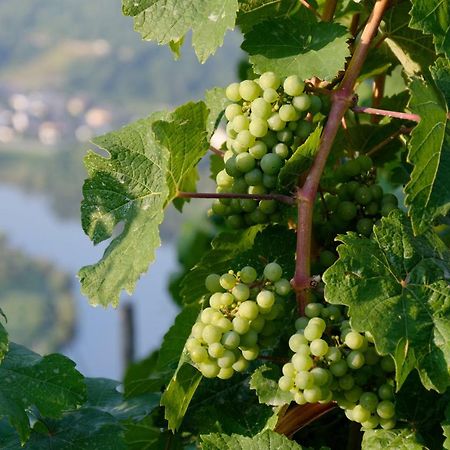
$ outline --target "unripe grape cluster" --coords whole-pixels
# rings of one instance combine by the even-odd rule
[[[247,266],[236,272],[232,270],[222,275],[210,274],[205,281],[206,287],[211,294],[209,298],[209,306],[202,311],[192,329],[191,334],[186,343],[186,348],[192,361],[205,377],[227,379],[233,376],[234,372],[242,372],[248,368],[249,362],[257,358],[265,339],[276,333],[279,327],[275,324],[276,318],[283,318],[285,298],[292,291],[289,281],[282,277],[283,273],[281,266],[274,261],[265,266],[262,276],[258,276],[257,272],[252,266]]]
[[[226,96],[232,102],[226,107],[225,116],[228,122],[226,127],[227,137],[226,146],[227,150],[224,155],[225,169],[218,173],[216,179],[218,193],[229,193],[268,194],[276,191],[278,174],[288,158],[306,140],[313,128],[312,117],[322,109],[320,97],[304,93],[305,83],[295,75],[282,79],[271,72],[265,72],[257,79],[230,84],[226,89]],[[212,204],[212,212],[216,215],[226,217],[227,224],[234,229],[262,223],[279,221],[278,206],[274,200],[232,199],[219,199]]]
[[[324,249],[320,255],[320,261],[322,269],[330,266],[336,258],[334,251],[335,244],[334,239],[337,233],[348,231],[354,231],[368,238],[372,234],[373,225],[383,216],[387,216],[393,209],[398,209],[398,199],[392,194],[385,194],[382,188],[376,181],[375,172],[371,158],[365,154],[353,159],[349,160],[337,169],[333,179],[334,185],[330,186],[322,196],[316,200],[313,218],[313,223],[316,237]]]
[[[384,429],[393,429],[396,423],[393,384],[395,367],[391,356],[381,356],[377,353],[370,333],[360,333],[352,329],[349,322],[343,315],[343,310],[333,305],[325,306],[321,303],[309,303],[305,310],[306,317],[300,317],[296,322],[297,333],[290,337],[289,346],[294,353],[290,361],[283,366],[283,374],[278,383],[281,390],[291,392],[295,402],[299,404],[336,402],[340,408],[344,410],[348,419],[360,423],[364,429],[373,429],[379,426]]]

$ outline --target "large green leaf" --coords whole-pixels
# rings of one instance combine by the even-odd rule
[[[283,391],[278,387],[278,381],[282,374],[279,367],[272,364],[270,365],[264,365],[255,370],[251,377],[250,384],[250,388],[256,391],[260,402],[261,403],[273,406],[280,406],[288,404],[294,399],[292,393]]]
[[[435,45],[437,53],[442,53],[448,58],[450,58],[450,3],[446,0],[412,0],[413,6],[410,13],[411,17],[410,26],[433,36],[433,41]]]
[[[139,278],[148,268],[155,256],[155,250],[160,244],[158,228],[163,219],[163,210],[190,178],[192,171],[199,159],[208,149],[206,130],[207,111],[203,102],[186,104],[164,117],[159,113],[96,139],[95,143],[109,153],[110,157],[106,158],[92,152],[86,156],[86,165],[89,176],[83,188],[82,221],[84,230],[96,244],[111,237],[114,230],[119,223],[124,223],[123,230],[113,239],[99,262],[82,268],[79,273],[83,292],[94,305],[117,305],[122,290],[132,293]]]
[[[0,366],[0,417],[7,417],[11,423],[16,429],[22,441],[28,437],[30,430],[28,418],[25,411],[32,406],[36,407],[42,416],[54,418],[60,416],[64,410],[75,407],[83,403],[86,398],[86,388],[81,374],[75,370],[75,363],[62,355],[54,354],[42,357],[21,346],[12,343],[9,350]]]
[[[296,10],[300,6],[298,0],[240,0],[238,13],[236,23],[245,34],[247,32],[257,24],[266,20],[281,17],[285,17]]]
[[[308,137],[306,141],[300,146],[297,149],[280,171],[278,177],[278,181],[281,188],[291,188],[297,181],[300,175],[311,167],[320,144],[320,139],[322,130],[322,126],[318,126]]]
[[[403,66],[404,70],[410,75],[419,74],[422,72],[427,72],[429,68],[433,63],[436,57],[432,38],[408,27],[410,18],[409,13],[410,3],[407,1],[396,4],[394,7],[388,9],[384,17],[382,27],[384,41]]]
[[[361,450],[423,450],[424,447],[419,436],[417,436],[416,432],[410,429],[396,429],[392,430],[369,430],[364,433]]]
[[[123,11],[128,15],[135,16],[135,30],[139,32],[144,40],[155,41],[159,44],[168,44],[181,41],[189,30],[193,30],[192,42],[199,60],[203,62],[221,46],[223,42],[224,35],[228,29],[233,29],[238,8],[238,0],[141,0],[137,1],[129,0],[123,0]]]
[[[288,76],[292,74],[296,74],[305,79],[315,76],[321,79],[330,80],[334,78],[338,72],[344,68],[346,57],[350,55],[347,43],[349,36],[344,27],[334,23],[318,22],[314,15],[303,8],[295,16],[281,19],[271,19],[257,25],[245,35],[242,48],[250,54],[250,61],[253,65],[255,72],[260,73],[271,70],[281,76]]]
[[[444,448],[446,449],[450,449],[450,404],[449,404],[446,410],[445,416],[446,415],[445,419],[442,423],[442,427],[444,432],[445,439],[444,444]]]
[[[416,233],[425,231],[436,217],[447,214],[450,209],[450,184],[447,177],[450,172],[450,126],[447,116],[448,109],[442,97],[441,93],[437,92],[433,86],[415,78],[410,85],[411,97],[409,108],[422,119],[412,132],[409,148],[408,161],[414,165],[409,183],[405,187],[406,196],[405,201],[410,207],[409,211],[414,229]],[[450,80],[450,71],[446,72],[446,78]],[[439,75],[445,75],[441,71]]]
[[[418,370],[424,386],[443,392],[450,384],[450,298],[449,281],[450,253],[440,239],[432,231],[415,238],[409,220],[399,210],[382,220],[380,226],[374,228],[374,239],[359,238],[354,232],[338,238],[344,245],[338,246],[339,260],[323,274],[326,285],[325,298],[331,303],[348,305],[352,326],[361,331],[369,331],[373,334],[377,350],[382,354],[390,354],[395,358],[398,388],[414,368]]]
[[[302,447],[294,441],[290,440],[285,436],[279,434],[272,431],[266,431],[252,437],[248,437],[235,434],[230,436],[223,434],[211,434],[201,436],[203,450],[282,450],[301,450]]]

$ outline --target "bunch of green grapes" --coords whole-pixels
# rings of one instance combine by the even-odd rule
[[[236,372],[241,372],[247,369],[249,362],[257,358],[264,339],[276,333],[278,328],[273,324],[276,319],[284,316],[284,298],[292,291],[289,281],[282,277],[283,273],[282,268],[277,263],[273,262],[266,265],[262,276],[258,276],[257,272],[252,266],[246,266],[236,273],[232,270],[222,275],[210,274],[205,281],[206,288],[211,292],[209,299],[209,306],[202,311],[192,329],[191,334],[186,343],[186,348],[192,361],[204,376],[209,378],[218,377],[222,379],[228,379]]]
[[[398,199],[392,194],[385,194],[382,188],[376,181],[375,171],[371,158],[363,155],[348,161],[338,168],[333,179],[339,182],[330,187],[321,197],[316,200],[313,221],[315,233],[318,242],[325,248],[320,255],[320,262],[325,269],[332,264],[336,258],[334,250],[335,245],[334,240],[337,233],[348,231],[355,231],[364,236],[370,237],[374,225],[382,216],[386,216],[394,209],[398,208]]]
[[[276,191],[278,174],[288,158],[306,140],[313,128],[312,116],[321,110],[322,104],[320,97],[304,93],[305,83],[295,75],[282,79],[271,72],[265,72],[257,79],[230,84],[226,89],[226,96],[232,103],[226,107],[225,116],[228,121],[226,128],[227,133],[226,150],[224,157],[225,169],[219,172],[216,178],[217,192],[234,193],[267,194]],[[232,229],[262,223],[279,221],[278,206],[274,200],[257,201],[252,199],[219,199],[212,204],[212,212],[216,215],[226,217],[226,222]]]
[[[320,303],[309,303],[304,311],[306,316],[296,320],[297,333],[290,337],[289,346],[294,354],[289,362],[282,367],[283,375],[279,380],[280,390],[292,392],[295,403],[300,404],[335,401],[345,412],[348,419],[359,423],[366,429],[373,429],[380,426],[384,429],[393,429],[396,423],[393,385],[395,368],[392,358],[388,356],[380,356],[375,349],[372,336],[367,332],[362,334],[352,329],[348,320],[345,320],[341,309],[335,306],[325,306]]]

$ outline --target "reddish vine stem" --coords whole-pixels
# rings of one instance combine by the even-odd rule
[[[386,116],[396,118],[418,122],[421,120],[420,116],[416,114],[400,112],[396,111],[385,110],[376,108],[359,106],[355,106],[351,108],[353,112],[358,113],[362,113],[382,116]]]
[[[358,42],[343,79],[339,87],[332,95],[332,107],[322,135],[321,142],[314,162],[303,185],[297,188],[298,215],[296,257],[296,268],[292,284],[297,294],[297,302],[300,315],[304,313],[304,309],[308,301],[308,291],[311,283],[310,262],[313,206],[322,173],[342,119],[347,109],[351,106],[353,91],[356,81],[383,16],[389,4],[389,0],[378,0],[375,5]]]
[[[210,151],[223,158],[225,152],[223,152],[223,151],[212,146],[210,146]]]
[[[291,197],[281,194],[255,194],[233,193],[210,193],[188,192],[178,192],[177,195],[178,198],[194,198],[217,199],[223,198],[238,199],[243,199],[266,200],[273,200],[284,203],[290,205],[295,205],[295,199]]]
[[[322,18],[321,17],[317,10],[305,0],[300,0],[300,3],[304,6],[309,10],[315,14],[318,18]]]
[[[366,154],[367,156],[371,156],[378,151],[402,134],[409,134],[412,130],[412,128],[409,128],[402,126],[401,127],[389,136],[379,143],[370,149]]]
[[[324,9],[322,16],[322,20],[326,22],[328,22],[332,20],[334,16],[336,10],[337,4],[337,0],[327,0],[325,4]]]

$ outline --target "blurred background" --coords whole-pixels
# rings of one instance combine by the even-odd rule
[[[206,88],[225,85],[236,79],[236,68],[241,57],[240,38],[236,33],[228,33],[223,47],[205,65],[199,65],[187,41],[180,60],[175,62],[169,50],[140,40],[140,36],[132,30],[132,20],[121,16],[121,0],[48,0],[41,2],[23,0],[19,2],[0,2],[0,307],[8,318],[7,328],[12,340],[41,353],[60,351],[73,359],[84,375],[120,378],[123,372],[123,309],[129,302],[134,306],[136,357],[142,357],[158,346],[162,337],[172,322],[178,309],[168,293],[170,275],[179,270],[177,247],[181,247],[181,262],[188,264],[188,252],[182,250],[191,243],[191,229],[204,229],[203,237],[208,235],[207,200],[190,203],[183,216],[170,209],[161,230],[163,244],[149,273],[141,279],[133,298],[124,297],[118,310],[91,307],[81,295],[76,275],[79,268],[99,260],[106,245],[93,246],[81,229],[79,209],[84,172],[82,159],[89,147],[89,139],[160,109],[172,108],[189,100],[202,98]],[[202,167],[201,190],[211,191],[206,167]]]

